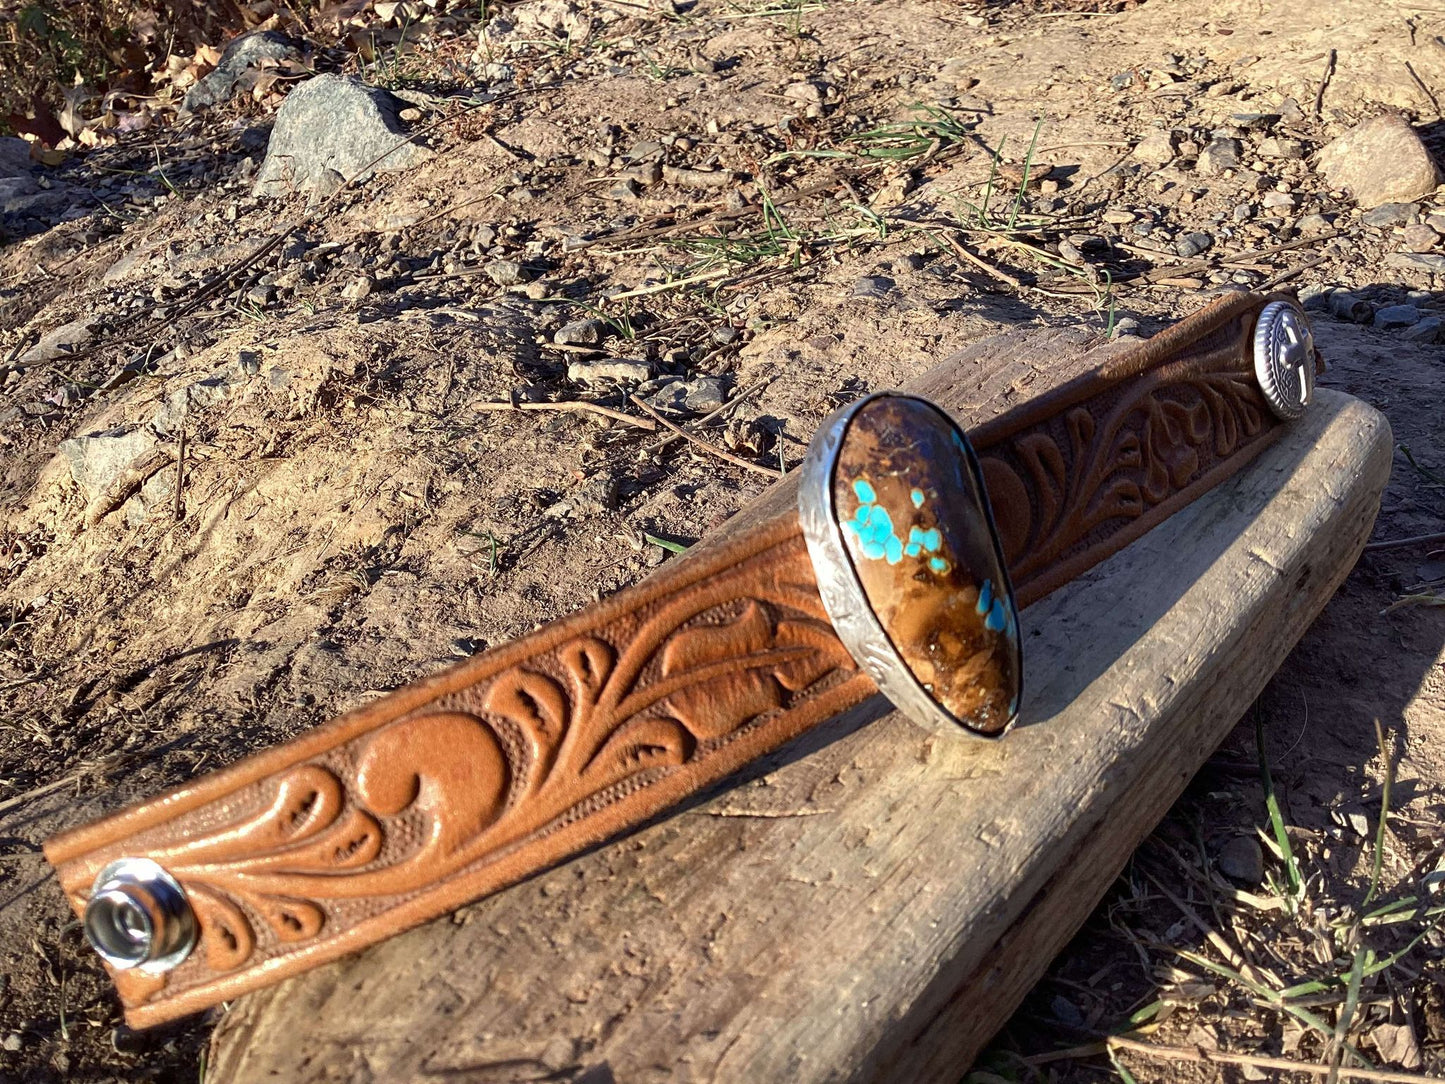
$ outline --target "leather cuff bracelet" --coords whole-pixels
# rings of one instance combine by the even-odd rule
[[[1249,461],[1308,403],[1318,363],[1303,315],[1291,299],[1234,294],[1090,372],[966,434],[942,411],[919,397],[882,393],[851,404],[823,425],[802,468],[797,508],[685,555],[619,595],[340,717],[310,734],[46,843],[45,851],[95,947],[111,967],[131,1024],[144,1027],[218,1002],[358,949],[506,886],[639,823],[828,718],[881,692],[918,723],[981,736],[1000,736],[1016,717],[1022,676],[1017,611],[1127,544]]]

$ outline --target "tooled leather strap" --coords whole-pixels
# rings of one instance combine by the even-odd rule
[[[169,973],[113,972],[131,1025],[147,1026],[208,1006],[359,949],[522,879],[647,818],[877,692],[828,624],[796,513],[790,510],[728,541],[676,560],[633,589],[334,720],[308,735],[46,843],[45,851],[79,914],[100,870],[121,857],[152,858],[180,882],[200,925],[198,947]],[[1037,599],[1139,535],[1248,461],[1280,431],[1252,376],[1250,335],[1263,298],[1234,295],[1107,365],[978,429],[973,435],[1021,606]]]

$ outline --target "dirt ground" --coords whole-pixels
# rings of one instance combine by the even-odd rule
[[[702,431],[743,459],[793,468],[821,418],[851,396],[895,384],[999,328],[1079,323],[1103,334],[1148,334],[1224,289],[1294,287],[1308,300],[1331,385],[1386,413],[1400,448],[1373,539],[1382,543],[1440,532],[1445,511],[1445,347],[1337,316],[1323,289],[1349,289],[1369,311],[1400,303],[1445,316],[1445,272],[1399,261],[1404,223],[1375,224],[1313,169],[1317,150],[1367,116],[1401,110],[1445,159],[1445,8],[1345,0],[1151,0],[1147,3],[778,2],[526,0],[404,26],[377,16],[375,61],[318,51],[318,68],[343,66],[399,93],[434,154],[421,166],[350,188],[312,216],[303,199],[251,196],[273,115],[250,101],[135,134],[49,169],[56,198],[4,219],[0,257],[0,616],[0,1080],[197,1080],[211,1017],[133,1034],[37,851],[49,834],[298,734],[342,710],[631,584],[766,488],[767,479],[597,415],[476,409],[475,403],[580,400],[630,410],[616,386],[584,377],[585,363],[626,358],[647,368],[640,394],[676,397],[676,420],[697,424],[718,392],[736,404]],[[1445,555],[1439,542],[1369,550],[1256,705],[1157,830],[969,1079],[1060,1082],[1309,1079],[1263,1065],[1262,1057],[1327,1064],[1347,1043],[1375,1066],[1430,1077],[1445,1074]],[[91,323],[88,342],[35,365],[16,363],[41,335],[78,320]],[[1211,173],[1199,157],[1219,129],[1237,131],[1238,166]],[[1163,129],[1174,133],[1171,161],[1144,163],[1135,148]],[[598,318],[601,344],[557,343],[559,327]],[[1386,777],[1391,779],[1377,884],[1371,888]],[[124,453],[128,471],[99,480],[103,457]],[[1272,828],[1262,761],[1286,830]],[[1445,189],[1414,212],[1445,215]],[[296,228],[252,264],[259,244]]]

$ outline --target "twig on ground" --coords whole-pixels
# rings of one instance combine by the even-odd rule
[[[1306,271],[1325,262],[1327,257],[1319,256],[1293,268],[1282,272],[1268,279],[1257,288],[1261,292],[1267,291],[1292,279]]]
[[[1376,552],[1412,547],[1418,545],[1428,545],[1438,543],[1445,543],[1445,532],[1434,533],[1369,543],[1364,546],[1364,550]]]
[[[1404,66],[1417,86],[1425,95],[1434,109],[1437,117],[1442,116],[1439,100],[1417,73],[1410,62],[1406,59]]]
[[[1088,1048],[1077,1048],[1080,1052],[1075,1056],[1088,1056],[1093,1053],[1103,1053],[1108,1048],[1131,1051],[1168,1060],[1230,1064],[1288,1071],[1317,1076],[1326,1076],[1332,1071],[1330,1066],[1267,1056],[1238,1054],[1200,1048],[1185,1048],[1162,1046],[1130,1039],[1116,1035]],[[1378,1082],[1382,1084],[1425,1084],[1435,1079],[1419,1074],[1342,1066],[1337,1071],[1341,1078]]]
[[[1333,48],[1329,50],[1325,68],[1314,99],[1312,113],[1313,118],[1318,120],[1321,116],[1323,98],[1334,71],[1338,52]]]
[[[478,411],[544,411],[594,413],[646,431],[656,431],[656,423],[648,419],[636,417],[602,405],[585,401],[541,402],[506,402],[480,401],[472,404],[471,409]]]
[[[722,405],[701,418],[694,425],[694,430],[704,427],[710,422],[728,413],[747,399],[773,381],[774,377],[768,377],[753,384]],[[682,438],[674,434],[662,439],[647,450],[649,454],[656,454]]]
[[[1017,278],[997,267],[993,266],[971,252],[959,241],[949,233],[945,232],[941,235],[946,243],[956,255],[994,277],[1017,289],[1021,290],[1025,288],[1024,284]]]
[[[710,443],[670,422],[648,405],[636,395],[631,395],[630,401],[662,425],[682,438],[715,456],[733,464],[774,479],[781,478],[783,473],[736,456]]]
[[[174,518],[178,521],[182,519],[184,515],[183,487],[185,476],[185,465],[187,449],[187,433],[183,427],[180,434],[177,456],[177,468],[175,484],[174,505]]]

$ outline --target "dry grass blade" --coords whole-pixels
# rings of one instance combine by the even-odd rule
[[[1120,1036],[1108,1038],[1103,1045],[1112,1050],[1125,1050],[1169,1060],[1250,1066],[1260,1069],[1271,1069],[1316,1076],[1327,1076],[1331,1071],[1331,1067],[1267,1056],[1236,1054],[1200,1048],[1184,1048],[1155,1045]],[[1340,1078],[1376,1082],[1380,1084],[1438,1084],[1437,1078],[1413,1073],[1357,1067],[1342,1067],[1338,1070]]]
[[[583,401],[547,402],[503,402],[481,401],[472,404],[470,408],[478,412],[491,411],[542,411],[592,413],[647,431],[655,431],[657,426],[654,421],[644,418],[637,418],[620,411],[599,404]]]

